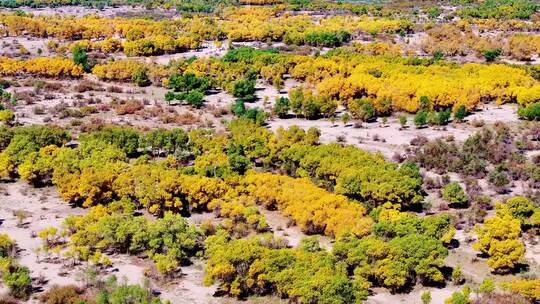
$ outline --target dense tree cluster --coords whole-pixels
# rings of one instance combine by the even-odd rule
[[[203,97],[207,90],[211,89],[211,81],[206,77],[198,77],[192,73],[187,73],[183,74],[176,74],[171,76],[168,81],[168,85],[171,90],[166,93],[165,100],[170,103],[176,100],[182,101],[196,108],[198,108],[202,106],[204,102]]]
[[[350,272],[354,274],[355,282],[366,289],[372,286],[383,286],[396,290],[406,287],[417,281],[427,284],[440,283],[446,280],[442,270],[448,251],[443,245],[450,242],[453,237],[455,230],[448,215],[429,216],[422,218],[402,212],[394,206],[388,204],[383,207],[377,208],[372,214],[377,222],[373,227],[371,236],[363,239],[353,238],[343,238],[334,245],[334,255],[347,264]]]
[[[92,207],[87,215],[81,216],[74,216],[66,218],[64,225],[69,239],[67,243],[68,250],[66,255],[82,260],[90,260],[99,264],[103,263],[102,252],[139,254],[150,257],[154,261],[156,269],[161,273],[167,275],[172,275],[182,263],[186,263],[191,255],[202,249],[203,234],[193,226],[188,225],[187,221],[179,215],[167,213],[161,218],[152,221],[140,216],[133,216],[133,206],[127,201],[121,202],[111,203],[108,207],[100,206]]]
[[[254,197],[256,201],[271,210],[278,209],[286,216],[290,216],[303,231],[309,234],[319,233],[337,237],[349,232],[361,237],[369,233],[371,221],[366,215],[366,210],[360,204],[350,201],[344,196],[332,194],[315,186],[308,179],[296,179],[289,177],[266,173],[267,174],[248,174],[244,180],[246,194]]]
[[[333,256],[320,248],[316,240],[305,242],[306,246],[294,249],[284,248],[278,241],[268,237],[262,237],[240,240],[228,240],[226,236],[218,234],[207,239],[207,254],[209,258],[207,266],[205,282],[209,284],[218,281],[222,290],[228,294],[238,297],[243,297],[254,294],[259,295],[273,293],[297,303],[355,303],[365,298],[368,294],[360,286],[356,286],[348,279],[347,272],[343,264],[338,264]]]
[[[464,17],[483,18],[512,19],[528,19],[533,14],[540,11],[540,6],[537,2],[529,0],[492,0],[488,1],[484,1],[477,5],[464,7],[464,8],[460,10],[459,14]]]
[[[38,76],[53,77],[80,77],[83,73],[82,67],[76,64],[70,59],[58,57],[56,58],[40,57],[23,60],[13,59],[5,57],[0,57],[0,75],[8,76],[12,76],[29,74]]]

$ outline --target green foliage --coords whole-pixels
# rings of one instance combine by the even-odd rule
[[[246,108],[245,104],[244,99],[238,99],[235,103],[232,110],[237,117],[247,119],[253,122],[260,127],[263,123],[264,124],[269,115],[261,109],[257,108]]]
[[[430,304],[432,300],[432,297],[430,292],[428,291],[424,291],[426,292],[423,292],[421,296],[421,300],[423,304]]]
[[[187,103],[195,108],[199,108],[203,106],[204,102],[204,94],[198,91],[191,91],[185,95],[185,100]]]
[[[520,107],[518,110],[518,114],[521,119],[536,121],[540,120],[540,102],[536,102],[527,105],[524,107]]]
[[[457,182],[452,182],[448,184],[442,189],[442,198],[451,204],[462,207],[467,205],[468,203],[468,198],[460,184]]]
[[[448,255],[448,251],[440,241],[427,236],[410,234],[404,237],[398,237],[387,242],[371,237],[361,239],[351,238],[343,238],[334,245],[334,255],[340,260],[346,262],[348,266],[354,269],[356,280],[365,284],[371,285],[370,280],[394,290],[399,290],[411,284],[417,279],[424,283],[443,282],[444,278],[441,270],[444,265],[444,259]]]
[[[464,17],[483,18],[512,19],[527,19],[536,12],[540,11],[540,4],[532,0],[486,0],[488,1],[483,1],[478,5],[473,5],[467,6],[460,10],[459,14]]]
[[[492,62],[496,60],[502,53],[502,49],[498,48],[494,48],[496,49],[483,50],[482,54],[487,62]]]
[[[417,128],[418,128],[422,127],[426,125],[428,116],[428,112],[424,111],[420,111],[415,114],[414,119],[413,121]]]
[[[234,48],[229,50],[221,59],[225,62],[240,62],[253,63],[256,58],[259,57],[266,56],[279,53],[277,49],[271,49],[261,50],[250,47],[241,47],[239,48]]]
[[[458,266],[454,268],[453,269],[451,275],[452,280],[455,284],[459,284],[462,283],[463,279],[463,274],[461,269],[462,268]]]
[[[176,74],[172,75],[169,79],[168,87],[176,92],[187,92],[195,90],[202,92],[206,91],[211,88],[210,80],[205,77],[198,77],[192,73],[185,73],[183,74]]]
[[[367,294],[365,290],[355,286],[348,278],[346,270],[340,265],[336,264],[331,254],[323,250],[310,251],[306,250],[284,248],[280,246],[277,240],[272,240],[271,237],[255,238],[244,240],[229,240],[224,236],[219,234],[209,237],[206,243],[208,258],[206,283],[210,284],[217,280],[220,284],[220,288],[231,295],[241,297],[252,295],[263,295],[270,292],[274,292],[283,297],[291,299],[298,303],[353,303],[357,300],[364,299]]]
[[[246,79],[242,79],[235,82],[234,83],[231,92],[234,97],[241,99],[245,101],[252,101],[256,98],[254,94],[255,94],[255,81],[253,80]]]
[[[386,240],[395,238],[396,237],[404,237],[411,234],[418,234],[425,235],[431,238],[447,242],[449,242],[453,234],[454,230],[450,218],[447,214],[443,214],[435,216],[418,217],[413,215],[403,214],[396,219],[381,219],[374,225],[372,230],[374,235]],[[377,209],[370,215],[375,216]]]
[[[153,259],[159,272],[166,275],[172,275],[180,263],[187,261],[189,257],[195,254],[201,249],[202,241],[202,234],[196,227],[188,225],[187,221],[179,215],[165,213],[164,217],[153,221],[148,220],[141,216],[135,216],[128,212],[114,212],[111,208],[97,206],[90,209],[89,214],[82,216],[73,216],[66,218],[64,223],[69,239],[70,248],[86,247],[93,251],[109,251],[123,253],[139,254],[144,253]],[[172,263],[173,267],[168,266]]]
[[[192,73],[186,73],[182,74],[174,74],[169,79],[169,88],[173,91],[168,91],[165,96],[166,101],[170,103],[174,100],[178,100],[183,101],[196,108],[202,107],[204,103],[204,96],[207,90],[211,89],[211,81],[206,77],[198,77]]]
[[[440,16],[442,12],[440,8],[438,7],[430,7],[426,9],[426,13],[429,19],[435,19]]]
[[[112,126],[110,127],[105,127],[99,130],[89,133],[84,134],[79,137],[82,142],[88,142],[97,140],[117,147],[123,151],[129,156],[137,155],[139,144],[139,133],[135,130],[130,128],[122,127],[118,127]]]
[[[10,143],[14,135],[14,133],[12,129],[7,127],[8,126],[0,126],[0,152],[4,150]]]
[[[463,121],[467,115],[467,111],[464,105],[460,105],[454,113],[454,119],[459,122]]]
[[[400,121],[401,128],[405,128],[407,125],[407,116],[403,115],[402,114],[399,118],[399,123]]]
[[[279,163],[283,169],[293,176],[311,176],[317,184],[322,185],[338,193],[360,201],[369,206],[377,206],[387,202],[393,202],[410,207],[420,203],[422,197],[420,188],[421,178],[417,175],[411,176],[400,171],[397,165],[386,162],[381,155],[371,154],[353,147],[334,144],[314,146],[303,144],[295,144],[270,158],[274,160],[268,163]],[[383,189],[393,189],[388,191]]]
[[[162,155],[163,153],[167,155],[173,155],[178,158],[181,159],[189,155],[190,147],[188,134],[182,129],[178,128],[169,130],[161,129],[156,129],[143,134],[139,138],[139,146],[142,150],[146,150],[155,155]]]
[[[297,41],[290,41],[297,44],[306,44],[315,46],[334,47],[340,46],[342,44],[347,42],[351,39],[351,35],[348,31],[331,32],[324,31],[320,32],[309,32],[305,34],[302,41],[298,41],[298,38],[292,40],[297,40]]]
[[[57,127],[41,126],[34,126],[15,128],[13,132],[7,131],[3,132],[7,137],[12,136],[7,146],[1,154],[0,152],[0,177],[13,176],[16,172],[16,167],[25,160],[28,155],[39,150],[42,147],[53,145],[60,146],[67,142],[71,137],[69,133]]]
[[[143,68],[138,68],[140,69],[135,70],[132,75],[132,79],[131,79],[133,83],[140,87],[144,87],[148,86],[152,83],[151,82],[148,76],[148,72],[147,69]]]
[[[445,300],[445,304],[469,304],[471,303],[470,294],[471,292],[470,287],[466,286],[464,287],[463,287],[461,291],[454,292],[451,297]]]
[[[327,96],[314,96],[311,92],[301,88],[296,89],[291,89],[289,92],[289,96],[291,103],[291,108],[294,113],[298,115],[303,114],[306,119],[317,119],[322,115],[325,117],[329,117],[334,115],[337,107],[337,103]]]
[[[276,98],[276,101],[273,108],[273,113],[279,117],[280,118],[285,118],[287,115],[290,109],[290,101],[289,99],[284,97],[279,97],[281,98]]]
[[[80,65],[83,69],[84,71],[89,72],[91,69],[90,64],[89,66],[88,56],[85,49],[83,49],[80,45],[76,44],[72,51],[73,60],[76,65]]]
[[[31,293],[32,286],[31,281],[30,272],[28,268],[23,266],[13,265],[8,272],[3,273],[2,278],[3,282],[8,288],[11,295],[17,298],[22,299],[27,299]]]
[[[496,287],[494,282],[490,279],[484,279],[480,285],[478,289],[481,294],[489,295],[489,294],[493,293]]]
[[[356,99],[352,101],[349,105],[349,110],[354,118],[366,122],[371,121],[375,117],[376,113],[375,109],[371,100],[364,98],[362,99]]]

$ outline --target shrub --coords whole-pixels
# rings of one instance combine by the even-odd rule
[[[132,78],[132,82],[138,86],[141,87],[149,86],[151,83],[150,79],[148,77],[146,68],[139,68],[133,72]]]
[[[487,62],[492,62],[496,60],[502,53],[502,50],[499,48],[495,48],[497,49],[484,50],[482,53],[482,54]]]
[[[277,98],[275,104],[273,108],[273,113],[279,117],[282,118],[286,117],[290,109],[290,101],[289,99],[284,97],[279,97],[281,98]]]
[[[251,101],[255,99],[255,80],[242,79],[237,81],[233,84],[232,93],[234,97],[242,99],[246,101]]]
[[[27,267],[22,267],[16,266],[15,270],[3,274],[3,280],[5,284],[9,289],[11,295],[17,298],[23,299],[27,299],[31,292],[31,281],[30,272]]]
[[[454,113],[454,119],[459,122],[463,121],[465,118],[467,114],[467,113],[466,109],[464,105],[460,105]]]
[[[520,107],[518,110],[518,114],[521,119],[532,120],[536,121],[540,120],[540,100],[539,102],[531,103],[524,107]]]
[[[40,297],[41,302],[48,304],[79,304],[85,301],[79,296],[82,292],[77,286],[71,285],[65,286],[53,286],[45,293]]]
[[[367,122],[371,120],[375,117],[376,113],[373,103],[370,99],[356,99],[352,101],[349,105],[349,110],[354,118],[362,121]]]
[[[458,182],[453,182],[448,184],[444,187],[442,191],[442,195],[443,199],[444,199],[451,204],[453,204],[459,206],[465,206],[468,202],[468,198],[463,189]]]
[[[429,112],[423,111],[418,111],[414,118],[414,124],[419,128],[423,126],[427,123],[428,113]]]

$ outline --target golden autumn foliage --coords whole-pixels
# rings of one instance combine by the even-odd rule
[[[0,57],[0,75],[11,76],[29,74],[48,77],[78,77],[82,75],[83,71],[81,66],[77,65],[70,59],[66,58],[54,57],[55,58],[40,57],[23,60],[13,59],[5,57]]]
[[[302,230],[307,233],[321,233],[338,238],[348,232],[353,233],[358,236],[365,236],[369,233],[372,220],[366,216],[366,209],[359,204],[351,201],[344,196],[333,194],[315,186],[307,179],[296,179],[289,177],[266,173],[262,174],[249,173],[242,182],[245,187],[246,194],[252,196],[261,204],[269,209],[277,208],[283,214],[291,217]]]
[[[511,291],[521,295],[526,298],[534,302],[540,300],[540,279],[521,279],[513,279],[512,281],[508,282],[502,284],[503,288]]]
[[[473,248],[482,252],[488,255],[487,264],[496,271],[505,271],[515,268],[517,264],[523,261],[525,250],[525,245],[519,238],[521,232],[520,221],[514,218],[509,214],[505,213],[486,219],[484,224],[475,227],[478,237],[478,241],[473,244]]]
[[[353,57],[344,55],[327,58],[310,58],[302,63],[295,66],[290,72],[293,77],[306,80],[317,85],[318,93],[345,102],[361,97],[372,97],[376,110],[382,110],[389,105],[392,109],[414,112],[419,108],[421,97],[425,96],[437,107],[456,109],[462,105],[469,109],[473,108],[482,101],[489,100],[500,103],[511,102],[517,102],[523,105],[540,97],[538,90],[540,84],[523,70],[500,64],[486,65],[470,63],[462,65],[440,64],[435,64],[427,66],[411,64],[404,60],[392,60],[379,57]]]
[[[108,80],[114,80],[127,81],[131,80],[133,72],[137,70],[145,67],[145,64],[138,61],[132,60],[119,60],[111,62],[97,65],[92,69],[92,73],[101,79]]]

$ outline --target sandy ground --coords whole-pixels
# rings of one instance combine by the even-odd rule
[[[444,304],[444,300],[451,296],[453,292],[458,291],[461,286],[455,286],[447,286],[444,288],[439,288],[416,286],[410,293],[406,294],[393,294],[386,290],[382,288],[374,290],[377,294],[370,296],[366,302],[366,304],[388,304],[392,303],[415,304],[422,304],[421,297],[422,293],[428,291],[431,293],[432,299],[431,304]]]
[[[259,208],[260,212],[265,216],[267,223],[273,231],[275,236],[284,238],[288,242],[289,246],[296,247],[300,242],[306,235],[302,232],[298,226],[292,226],[288,225],[289,220],[281,215],[278,211],[269,211],[264,208]],[[328,250],[332,250],[332,239],[328,237],[324,236],[317,236],[319,241],[320,245]]]
[[[331,121],[325,119],[313,120],[306,120],[302,118],[278,119],[274,119],[269,122],[270,127],[273,131],[280,127],[287,128],[294,125],[299,126],[307,130],[312,127],[316,127],[320,129],[321,133],[321,141],[325,143],[334,142],[338,141],[339,136],[345,143],[354,145],[372,152],[381,152],[386,158],[390,158],[397,152],[402,151],[403,146],[409,144],[412,139],[420,135],[432,140],[440,137],[453,136],[456,141],[463,141],[478,129],[465,123],[459,124],[450,124],[443,128],[431,127],[418,129],[412,126],[413,116],[409,114],[408,121],[408,127],[405,129],[401,129],[398,118],[389,118],[387,124],[383,125],[380,117],[377,122],[365,123],[359,128],[354,128],[354,122],[349,122],[346,126],[338,119],[333,125]],[[511,123],[516,121],[517,105],[505,105],[499,106],[487,105],[483,111],[475,112],[466,119],[469,121],[478,120],[482,120],[486,123],[493,123],[497,121]]]
[[[66,216],[84,214],[84,210],[72,208],[61,201],[54,189],[50,188],[35,189],[21,182],[11,183],[0,184],[0,186],[3,190],[0,196],[0,214],[3,221],[0,227],[0,233],[7,233],[11,239],[16,240],[19,248],[20,263],[30,268],[33,278],[42,275],[47,277],[49,285],[58,284],[73,284],[73,277],[61,275],[64,271],[62,264],[58,264],[42,262],[38,263],[36,256],[35,249],[42,245],[40,238],[32,237],[32,232],[36,233],[41,230],[51,226],[60,227],[63,220]],[[22,228],[17,227],[18,221],[14,214],[17,211],[22,211],[27,215]]]

